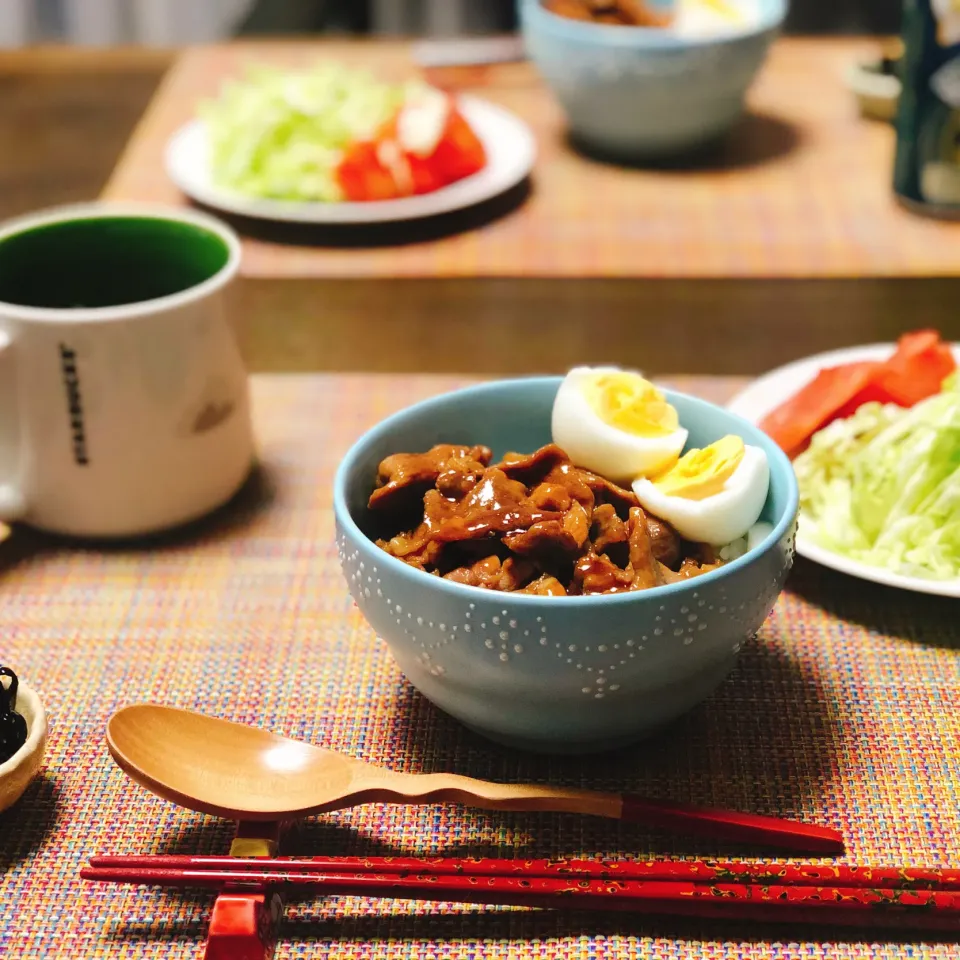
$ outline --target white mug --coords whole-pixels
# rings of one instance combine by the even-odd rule
[[[126,537],[158,532],[198,518],[228,501],[244,483],[255,460],[246,372],[234,331],[225,310],[224,292],[237,273],[241,251],[236,235],[217,220],[198,213],[152,207],[90,204],[57,209],[12,221],[0,227],[0,520],[24,522],[42,530],[80,537]]]

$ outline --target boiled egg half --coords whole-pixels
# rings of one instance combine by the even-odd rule
[[[688,432],[680,427],[677,411],[657,388],[638,373],[613,367],[577,367],[568,372],[559,389],[552,410],[552,434],[554,442],[566,451],[575,464],[626,486],[638,477],[648,477],[668,469],[675,464],[687,440]]]
[[[745,536],[759,519],[766,501],[769,485],[769,465],[763,449],[747,445],[738,436],[727,436],[704,448],[690,450],[669,469],[654,478],[640,478],[633,483],[633,489],[642,506],[652,514],[672,525],[685,539],[717,546],[729,544]]]

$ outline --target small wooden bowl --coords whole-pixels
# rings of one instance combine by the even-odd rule
[[[0,814],[19,800],[39,771],[43,761],[47,737],[47,723],[44,708],[37,694],[21,682],[18,689],[16,710],[25,718],[27,725],[27,740],[23,747],[6,762],[0,765]]]

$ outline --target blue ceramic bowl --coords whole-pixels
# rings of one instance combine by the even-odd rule
[[[756,634],[775,602],[793,559],[798,490],[791,464],[777,446],[752,424],[714,405],[682,394],[668,393],[693,446],[702,446],[732,432],[767,451],[771,470],[770,492],[763,517],[775,526],[765,542],[742,558],[691,581],[646,591],[596,597],[553,598],[494,592],[464,586],[418,571],[382,551],[362,531],[379,461],[392,453],[422,451],[439,442],[487,444],[498,458],[510,450],[530,452],[551,441],[551,411],[560,378],[534,378],[489,383],[426,400],[392,416],[361,437],[342,461],[335,480],[334,500],[340,561],[352,595],[373,629],[387,643],[405,676],[437,706],[489,738],[538,751],[577,752],[617,747],[651,733],[705,699],[733,668],[742,645]]]
[[[625,159],[655,158],[681,154],[713,141],[731,128],[743,112],[745,94],[759,70],[787,12],[787,0],[762,0],[759,22],[741,32],[706,38],[686,38],[662,30],[595,24],[563,18],[546,10],[539,0],[520,0],[520,14],[527,52],[564,107],[573,136],[589,148]]]

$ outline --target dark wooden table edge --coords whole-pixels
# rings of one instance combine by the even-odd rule
[[[934,326],[948,339],[960,340],[960,277],[813,280],[809,279],[514,279],[477,277],[453,279],[241,279],[234,302],[243,349],[253,371],[304,371],[502,374],[564,370],[577,363],[617,362],[657,374],[681,370],[691,374],[754,375],[807,354],[868,342],[893,340],[905,330]]]

